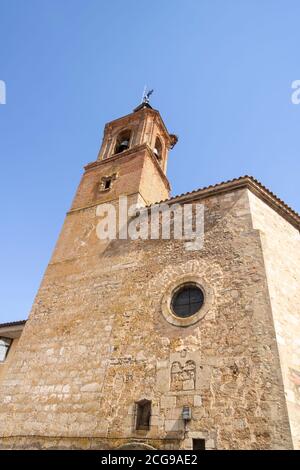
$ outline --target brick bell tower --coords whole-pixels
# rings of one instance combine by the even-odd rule
[[[96,161],[87,165],[82,179],[72,205],[72,210],[77,210],[84,207],[115,200],[122,194],[127,196],[131,204],[137,203],[143,206],[158,202],[169,197],[170,185],[166,176],[168,152],[177,143],[177,136],[169,133],[158,111],[152,108],[148,102],[144,101],[130,114],[107,123],[105,127],[102,144]]]

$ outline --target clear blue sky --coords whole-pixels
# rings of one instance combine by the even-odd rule
[[[246,174],[255,176],[296,210],[300,211],[299,191],[300,107],[291,103],[291,82],[300,78],[299,46],[300,42],[300,0],[111,0],[0,0],[0,80],[5,80],[7,88],[7,105],[0,105],[0,135],[2,219],[1,223],[0,322],[27,318],[30,308],[81,175],[83,165],[96,159],[105,122],[128,113],[139,103],[145,82],[156,90],[151,104],[159,109],[170,131],[179,134],[180,141],[170,155],[168,174],[174,195]]]

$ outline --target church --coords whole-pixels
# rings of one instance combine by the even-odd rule
[[[300,216],[253,177],[246,176],[171,197],[167,171],[168,156],[178,139],[169,132],[159,112],[145,99],[133,112],[106,124],[101,147],[97,159],[86,167],[33,305],[28,320],[0,325],[0,449],[148,449],[175,450],[300,449]],[[203,207],[204,235],[201,249],[189,250],[182,239],[174,237],[101,239],[97,234],[99,208],[111,206],[117,210],[121,196],[126,197],[129,205],[149,210],[162,201],[173,206],[198,205]]]

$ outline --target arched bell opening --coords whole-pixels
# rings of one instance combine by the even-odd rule
[[[158,136],[155,141],[154,149],[153,152],[157,159],[160,164],[162,160],[162,145],[161,141]]]
[[[117,154],[129,149],[130,145],[131,134],[131,130],[128,129],[121,132],[120,133],[117,137],[116,142],[115,149],[114,153]]]

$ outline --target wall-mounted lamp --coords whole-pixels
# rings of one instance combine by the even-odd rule
[[[192,412],[191,407],[185,405],[184,407],[183,405],[182,414],[182,419],[185,421],[190,421],[192,418]]]

